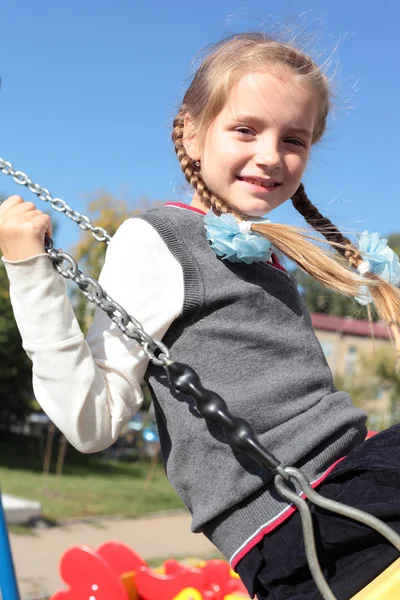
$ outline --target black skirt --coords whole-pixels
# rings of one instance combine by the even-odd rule
[[[363,510],[381,519],[400,533],[400,423],[366,441],[351,451],[349,455],[335,467],[317,490],[321,495]],[[325,577],[338,600],[348,600],[376,577],[400,555],[394,547],[378,534],[361,524],[311,505],[319,561]],[[262,539],[238,564],[236,569],[253,599],[255,594],[259,600],[320,600],[321,596],[314,583],[307,564],[304,548],[300,517],[297,510],[285,523]]]

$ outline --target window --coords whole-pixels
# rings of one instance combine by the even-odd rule
[[[384,396],[384,390],[382,387],[378,387],[372,395],[371,399],[377,401],[381,401]]]
[[[355,373],[355,369],[357,360],[357,347],[355,346],[350,346],[347,351],[345,358],[345,369],[346,375],[352,375]]]
[[[333,343],[331,342],[326,341],[322,341],[321,344],[322,349],[327,360],[332,356],[333,352]]]

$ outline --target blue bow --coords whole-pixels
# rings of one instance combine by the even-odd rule
[[[211,242],[211,246],[217,255],[232,262],[244,262],[248,264],[259,261],[265,262],[269,260],[273,251],[271,244],[266,238],[254,232],[246,233],[241,232],[238,223],[232,214],[223,214],[218,217],[214,213],[212,209],[204,217],[206,232],[206,238]]]
[[[378,275],[385,281],[396,286],[400,283],[400,262],[399,258],[387,244],[387,238],[380,239],[379,233],[371,233],[364,231],[360,236],[358,243],[358,248],[363,258],[369,265],[368,272]],[[360,296],[355,299],[362,305],[368,305],[372,300],[370,292],[366,286],[360,287]]]

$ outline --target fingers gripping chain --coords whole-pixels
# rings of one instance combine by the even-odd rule
[[[197,373],[187,365],[173,361],[169,350],[162,342],[155,340],[145,332],[141,324],[110,297],[95,279],[84,274],[79,268],[74,258],[67,253],[55,249],[51,238],[45,238],[45,249],[59,274],[75,283],[86,298],[103,310],[126,336],[138,342],[146,355],[155,365],[164,367],[171,385],[176,390],[193,398],[199,411],[208,422],[219,425],[223,430],[229,443],[233,448],[245,453],[263,467],[271,470],[275,475],[274,484],[277,491],[284,500],[293,504],[298,508],[303,528],[306,555],[311,573],[318,589],[325,600],[336,600],[325,580],[317,557],[311,512],[306,501],[294,491],[290,483],[296,483],[308,500],[324,509],[360,522],[381,534],[400,552],[400,536],[380,520],[364,512],[323,497],[314,490],[303,473],[294,467],[284,467],[277,458],[262,445],[250,424],[244,420],[231,414],[225,401],[216,393],[203,387]],[[14,170],[11,163],[0,158],[0,172],[6,175],[11,175],[16,183],[25,186],[42,200],[50,203],[53,209],[64,214],[77,223],[81,229],[90,230],[96,241],[108,243],[112,238],[103,228],[93,226],[89,217],[73,210],[64,200],[53,198],[48,190],[32,182],[24,172]]]
[[[16,183],[26,187],[43,201],[48,202],[55,211],[63,213],[69,218],[78,224],[79,227],[84,230],[90,230],[92,235],[97,241],[109,243],[111,237],[103,227],[95,227],[87,216],[75,211],[63,200],[59,198],[53,198],[49,190],[32,181],[27,174],[21,171],[16,171],[11,163],[0,158],[0,171],[5,175],[11,176]]]

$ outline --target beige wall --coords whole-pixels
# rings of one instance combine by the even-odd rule
[[[389,340],[375,339],[326,331],[316,329],[317,336],[323,348],[332,372],[339,375],[344,376],[350,372],[352,360],[354,360],[355,374],[360,374],[360,366],[359,359],[361,355],[371,355],[376,350],[383,347],[392,347],[392,342]]]

